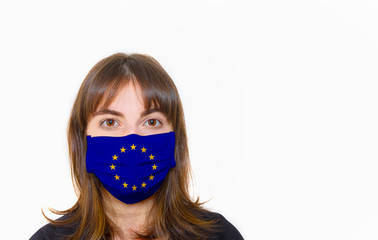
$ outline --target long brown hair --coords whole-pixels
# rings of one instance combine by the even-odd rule
[[[54,225],[64,227],[74,227],[73,235],[67,236],[70,239],[96,239],[111,238],[117,234],[117,229],[105,213],[103,202],[104,197],[102,184],[95,175],[86,171],[85,159],[86,153],[86,131],[88,122],[92,115],[100,104],[105,107],[109,106],[124,86],[131,81],[138,84],[142,90],[145,108],[149,110],[151,106],[157,106],[172,124],[176,139],[175,153],[176,167],[170,170],[162,185],[154,195],[154,203],[150,213],[151,218],[150,223],[143,232],[134,232],[139,239],[154,239],[166,237],[170,239],[206,239],[217,230],[218,224],[213,220],[205,217],[208,212],[199,201],[198,196],[196,201],[192,200],[189,191],[189,184],[191,180],[191,172],[183,107],[176,86],[168,74],[156,60],[150,56],[142,54],[134,54],[116,53],[100,61],[89,71],[80,88],[74,103],[69,120],[67,131],[72,180],[78,197],[76,204],[70,209],[61,211],[50,209],[53,213],[66,216],[62,219],[54,220],[45,217]]]

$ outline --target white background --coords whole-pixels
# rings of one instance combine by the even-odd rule
[[[191,158],[195,180],[194,195],[199,195],[202,201],[211,199],[205,206],[224,215],[242,234],[245,239],[268,240],[278,239],[303,240],[321,239],[364,240],[378,238],[378,150],[378,93],[378,4],[376,0],[272,1],[171,1],[1,1],[0,8],[1,149],[0,153],[1,215],[1,234],[3,239],[27,239],[46,222],[41,213],[41,207],[48,213],[47,207],[63,210],[71,207],[76,199],[70,179],[66,129],[71,108],[81,83],[92,66],[101,59],[119,51],[129,53],[147,53],[159,61],[175,81],[184,106]]]

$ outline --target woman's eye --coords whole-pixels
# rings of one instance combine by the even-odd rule
[[[150,126],[154,127],[158,125],[161,125],[160,121],[156,119],[151,119],[147,120],[146,124],[148,124]],[[158,123],[160,124],[157,124]]]
[[[106,128],[112,128],[118,125],[119,125],[117,121],[113,119],[106,119],[101,122],[100,126]],[[154,127],[161,125],[162,125],[160,121],[156,119],[150,119],[146,121],[145,126]]]
[[[117,121],[116,121],[113,119],[105,119],[105,120],[101,122],[101,126],[110,127],[108,128],[114,127],[117,123],[118,125]]]

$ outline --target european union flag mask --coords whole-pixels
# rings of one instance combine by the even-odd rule
[[[176,167],[174,155],[175,143],[175,132],[170,132],[144,136],[133,134],[119,137],[109,136],[93,136],[87,135],[86,167],[88,173],[94,173],[101,182],[107,191],[111,193],[116,198],[124,203],[131,204],[139,202],[153,195],[159,188],[162,184],[170,168]]]

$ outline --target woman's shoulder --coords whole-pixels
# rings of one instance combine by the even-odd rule
[[[217,212],[209,211],[205,213],[204,217],[208,220],[215,220],[219,223],[220,229],[220,230],[215,236],[208,240],[242,240],[244,239],[236,227],[221,214]]]
[[[47,223],[31,236],[30,240],[42,240],[59,239],[65,236],[71,235],[74,231],[75,229],[71,227],[67,227],[57,226],[50,223]],[[67,215],[64,216],[59,218],[58,220],[65,220],[67,217]]]

